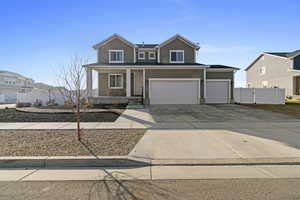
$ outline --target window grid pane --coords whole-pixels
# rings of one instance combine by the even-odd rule
[[[176,62],[180,62],[184,60],[183,57],[183,52],[171,52],[171,61]]]
[[[177,61],[183,61],[183,52],[177,52]]]
[[[177,61],[176,58],[176,52],[171,52],[171,61]]]
[[[121,62],[123,59],[123,52],[119,51],[111,51],[110,54],[110,61],[119,62]]]
[[[116,87],[121,87],[122,85],[122,79],[121,75],[117,75],[116,78]]]

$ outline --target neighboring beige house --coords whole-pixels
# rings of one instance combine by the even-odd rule
[[[300,50],[290,52],[266,52],[261,54],[245,69],[246,73],[247,81],[247,87],[254,88],[284,88],[286,91],[286,96],[300,95]]]
[[[27,92],[32,90],[34,85],[34,81],[31,79],[23,76],[17,73],[8,71],[0,70],[0,94],[3,98],[1,103],[16,103],[17,101],[17,93],[20,92]]]
[[[89,100],[95,104],[124,103],[163,104],[189,104],[212,103],[231,103],[233,98],[234,74],[237,68],[221,65],[211,65],[196,63],[197,52],[200,48],[197,44],[178,34],[159,44],[134,44],[118,34],[114,34],[92,47],[96,50],[98,56],[97,63],[88,64],[83,66],[87,69],[87,89],[90,95],[92,92],[92,70],[98,72],[98,96],[94,97],[90,96]]]

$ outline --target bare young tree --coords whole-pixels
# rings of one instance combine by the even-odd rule
[[[87,96],[87,92],[85,89],[85,78],[86,72],[84,67],[82,66],[88,61],[76,56],[75,56],[71,58],[70,64],[60,67],[58,71],[57,78],[58,83],[59,87],[58,87],[61,94],[65,100],[66,103],[71,105],[75,115],[77,124],[77,137],[80,142],[81,138],[80,117],[81,109],[82,107],[85,102]]]

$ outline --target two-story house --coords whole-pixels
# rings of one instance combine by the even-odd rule
[[[300,95],[300,50],[290,52],[265,52],[261,54],[245,69],[246,73],[247,81],[247,87],[262,88],[284,88],[286,92],[286,96],[291,96]]]
[[[20,92],[25,92],[33,90],[34,82],[31,78],[27,78],[17,73],[8,71],[0,70],[0,93],[3,102],[0,103],[16,103],[17,99],[17,93]]]
[[[118,34],[114,34],[92,47],[97,51],[98,58],[97,63],[84,65],[87,71],[87,89],[90,95],[92,92],[92,70],[98,71],[98,96],[89,98],[90,102],[95,104],[110,103],[126,103],[139,99],[145,104],[189,104],[212,103],[231,103],[233,98],[234,72],[238,69],[233,67],[221,65],[211,65],[201,64],[196,62],[197,51],[200,49],[199,45],[178,34],[159,44],[134,44]]]

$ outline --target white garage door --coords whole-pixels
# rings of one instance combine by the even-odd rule
[[[206,103],[216,104],[229,103],[230,103],[230,80],[209,80],[209,78],[206,82]]]
[[[149,90],[150,104],[198,104],[199,91],[199,87],[200,79],[150,79],[149,86]]]

